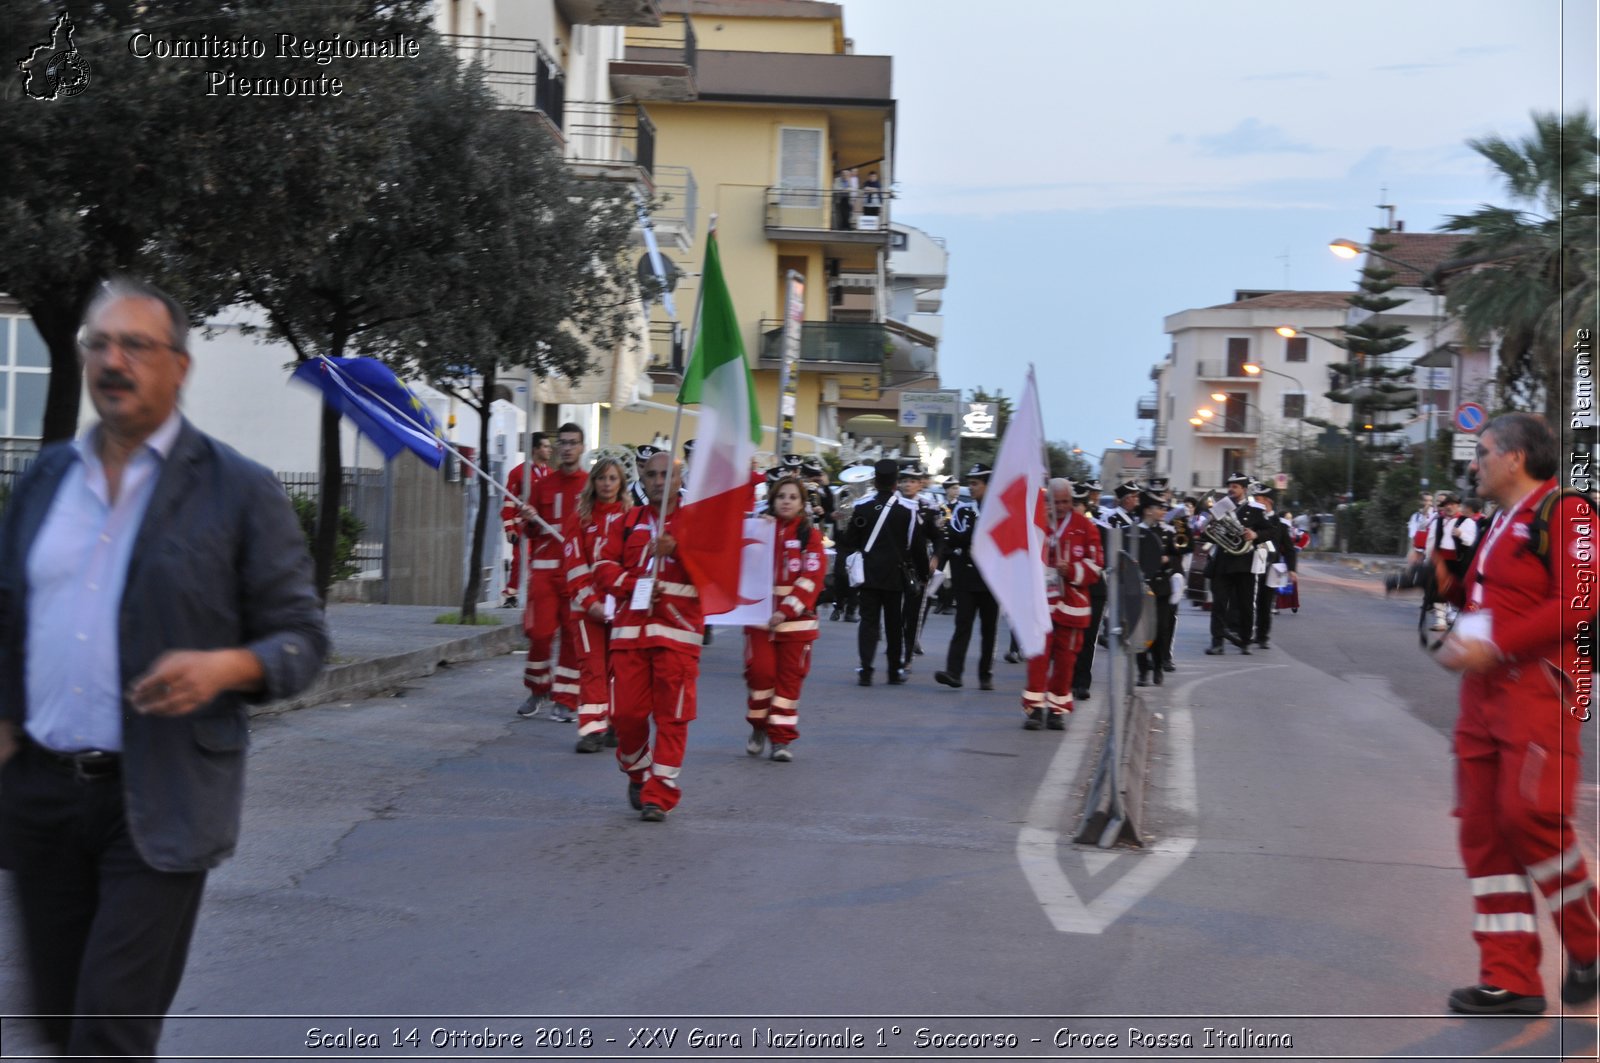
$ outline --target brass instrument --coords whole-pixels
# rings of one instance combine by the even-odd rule
[[[1237,507],[1229,497],[1218,498],[1211,508],[1211,515],[1202,532],[1202,536],[1227,553],[1235,555],[1241,555],[1253,551],[1254,545],[1244,537],[1245,529],[1234,512]]]
[[[837,509],[841,514],[841,519],[847,519],[855,504],[873,493],[874,471],[872,465],[858,465],[848,467],[842,470],[837,479],[840,486],[836,493]]]
[[[1175,551],[1181,553],[1186,552],[1190,549],[1192,540],[1187,516],[1180,516],[1172,519],[1172,546]]]

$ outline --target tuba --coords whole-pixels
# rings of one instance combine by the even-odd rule
[[[842,519],[847,519],[855,504],[873,493],[874,471],[872,465],[855,465],[843,469],[837,478],[840,487],[836,493],[837,510],[842,514]]]
[[[584,464],[589,467],[602,458],[608,458],[618,461],[622,467],[624,475],[623,493],[627,493],[628,488],[640,478],[637,459],[633,447],[617,444],[609,444],[594,448],[586,455]]]
[[[1211,508],[1210,517],[1200,534],[1227,554],[1240,555],[1250,552],[1254,545],[1244,538],[1245,529],[1234,513],[1236,506],[1229,497],[1218,498]]]

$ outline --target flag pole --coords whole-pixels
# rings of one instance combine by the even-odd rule
[[[663,533],[670,511],[669,501],[672,496],[672,471],[677,449],[677,443],[683,412],[682,392],[680,388],[668,450],[669,460],[668,468],[669,474],[662,496],[660,512],[660,523]],[[700,282],[697,286],[695,312],[691,322],[691,331],[686,346],[689,361],[692,365],[695,344],[699,337],[705,285],[705,275],[703,269]],[[707,243],[715,239],[718,214],[712,213],[708,218]],[[660,555],[652,561],[651,579],[659,572]],[[683,370],[688,371],[688,363]]]
[[[438,439],[437,443],[446,452],[458,459],[465,467],[489,481],[506,498],[520,505],[524,504],[515,493],[511,492],[503,482],[497,480],[444,439]],[[411,415],[401,410],[367,385],[343,372],[341,368],[325,356],[317,356],[329,371],[336,374],[348,384],[358,387],[373,399],[401,418],[410,421]],[[559,541],[564,541],[559,532],[534,512],[533,519]]]

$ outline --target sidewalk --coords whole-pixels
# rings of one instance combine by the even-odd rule
[[[326,609],[332,647],[322,676],[310,688],[296,697],[253,706],[251,715],[279,713],[341,699],[366,696],[436,672],[442,666],[503,655],[525,645],[518,609],[483,609],[479,615],[497,618],[496,625],[468,626],[435,623],[439,616],[456,611],[447,606],[397,606],[335,603]]]

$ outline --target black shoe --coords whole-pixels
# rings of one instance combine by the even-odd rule
[[[924,655],[924,651],[919,642],[913,648],[913,656],[920,656]]]
[[[1223,655],[1226,649],[1222,643],[1216,642],[1204,651],[1206,655]]]
[[[1041,708],[1035,708],[1027,712],[1023,725],[1024,730],[1036,731],[1042,729],[1044,710]]]
[[[1135,685],[1138,687],[1146,687],[1150,685],[1150,682],[1146,674],[1141,674],[1137,679]]]
[[[1003,660],[1007,663],[1016,664],[1022,661],[1021,655],[1015,652],[1009,651],[1004,655]]]
[[[1090,699],[1091,693],[1088,688],[1073,689],[1073,697],[1075,701],[1085,701]]]
[[[953,688],[960,688],[964,685],[959,676],[954,676],[947,672],[943,671],[938,671],[934,673],[933,678],[937,683]]]
[[[1065,731],[1066,713],[1050,713],[1046,720],[1046,729],[1054,731]]]
[[[1485,1014],[1507,1013],[1512,1014],[1542,1014],[1546,1009],[1546,999],[1542,996],[1517,994],[1491,986],[1481,984],[1457,989],[1449,993],[1448,1004],[1451,1010],[1464,1013]]]
[[[627,794],[629,803],[632,808],[637,811],[643,808],[640,796],[642,792],[643,784],[633,782],[629,782],[627,789]]]
[[[1170,661],[1164,663],[1162,669],[1164,672],[1171,673],[1176,671],[1174,663]]]
[[[1268,639],[1263,638],[1258,640],[1256,644],[1258,649],[1268,649],[1271,647]]]
[[[1561,998],[1564,1003],[1571,1005],[1582,1004],[1594,998],[1597,992],[1597,977],[1600,977],[1600,959],[1584,967],[1576,966],[1569,959],[1567,973],[1561,988]]]
[[[1153,683],[1158,686],[1164,685],[1164,669],[1157,668],[1153,671],[1152,676]]]
[[[714,638],[713,630],[709,625],[703,630],[702,645],[708,646],[713,644]]]
[[[906,680],[904,671],[892,671],[888,674],[887,681],[888,685],[902,685],[906,683]]]
[[[602,751],[605,735],[601,732],[593,732],[579,737],[575,746],[575,752],[582,754],[595,753]]]
[[[1239,647],[1241,655],[1251,655],[1252,652],[1248,643],[1241,643]]]
[[[857,611],[855,607],[851,606],[846,608],[843,619],[844,622],[850,623],[854,623],[858,621]]]
[[[983,691],[994,691],[994,686],[992,676],[980,676],[979,681],[979,688]]]
[[[658,806],[653,804],[645,804],[641,810],[640,819],[645,822],[661,822],[665,820],[667,816],[667,812]]]
[[[864,687],[869,687],[873,685],[872,669],[858,669],[858,685]]]
[[[618,740],[614,728],[608,728],[605,733],[603,743],[606,748],[616,748],[618,745]]]
[[[501,608],[516,608],[518,604],[518,597],[514,593],[503,597]]]
[[[843,610],[840,606],[836,605],[832,610],[829,618],[831,622],[836,622],[840,621],[843,614]]]

